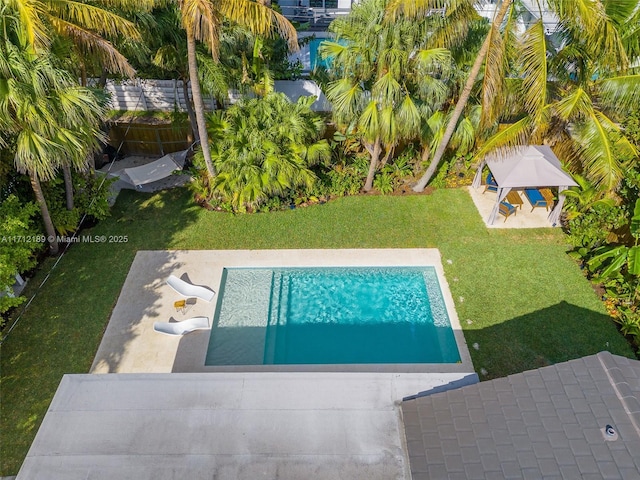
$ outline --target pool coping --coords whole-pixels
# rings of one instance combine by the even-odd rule
[[[445,274],[438,249],[379,249],[287,250],[211,250],[139,251],[133,262],[91,368],[91,373],[246,372],[321,372],[456,373],[475,372]],[[406,266],[410,267],[431,266],[435,268],[460,355],[461,361],[455,364],[386,364],[205,366],[204,362],[211,330],[197,331],[181,337],[165,336],[152,331],[154,321],[167,321],[169,316],[179,320],[195,316],[206,315],[212,323],[218,298],[209,303],[199,300],[184,314],[177,314],[172,304],[178,297],[165,282],[170,273],[179,277],[186,274],[192,283],[207,286],[218,292],[224,267],[348,267],[353,266]]]

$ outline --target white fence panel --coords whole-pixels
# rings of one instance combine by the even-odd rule
[[[300,80],[288,81],[275,81],[274,87],[276,91],[284,93],[290,100],[295,101],[302,96],[315,96],[317,100],[311,107],[313,111],[324,112],[331,111],[331,105],[320,88],[314,81],[301,79]]]
[[[111,96],[110,107],[116,110],[142,110],[171,111],[175,110],[186,111],[186,103],[184,98],[182,82],[174,80],[159,80],[137,79],[132,81],[115,82],[111,80],[107,81],[105,89]],[[275,90],[288,96],[292,101],[296,101],[300,96],[314,96],[318,99],[312,106],[313,111],[331,111],[331,106],[318,85],[310,80],[296,80],[294,81],[275,81]],[[216,104],[214,98],[208,95],[204,97],[205,109],[210,111],[215,110]],[[229,91],[229,105],[234,103],[242,97],[237,91]],[[191,90],[189,85],[188,92],[191,97]]]

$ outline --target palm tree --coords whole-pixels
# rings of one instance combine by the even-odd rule
[[[507,74],[511,64],[508,51],[513,48],[515,21],[519,12],[513,0],[504,0],[497,11],[490,30],[476,58],[443,137],[426,172],[415,186],[414,191],[422,191],[436,170],[469,99],[475,83],[484,65],[482,92],[483,121],[486,126],[498,119],[500,110],[505,105],[500,100],[507,97],[505,89],[511,84],[518,83],[515,77],[509,78]],[[633,46],[637,51],[638,41],[632,37],[639,29],[627,25],[637,25],[638,13],[638,2],[616,2],[612,0],[548,0],[549,9],[560,19],[560,31],[580,40],[591,54],[600,51],[599,56],[609,71],[616,66],[625,69],[629,64],[629,59],[625,51],[625,46]],[[545,57],[547,53],[544,28],[540,20],[529,28],[523,39],[525,47],[520,49],[523,81],[521,93],[528,112],[532,115],[535,124],[540,126],[549,118],[547,81],[548,67]],[[443,7],[450,2],[443,0],[396,0],[389,10],[389,15],[397,15],[403,11],[413,16],[435,6]],[[501,140],[488,142],[486,148],[524,141],[526,127],[532,132],[530,116],[502,132]],[[590,134],[585,133],[585,138],[596,136],[602,139],[615,130],[614,125],[605,120],[592,124]],[[630,79],[626,79],[626,83],[616,82],[615,88],[626,84],[627,94],[622,104],[638,97],[629,86]],[[572,112],[578,115],[591,115],[591,119],[598,118],[597,113],[582,109]],[[609,82],[609,88],[603,88],[609,98],[616,96],[613,82]],[[627,22],[624,36],[619,34],[623,22]],[[585,151],[587,158],[595,158],[592,151]],[[584,106],[579,97],[572,100]],[[628,145],[622,148],[629,154]],[[572,45],[569,41],[566,46],[571,49]]]
[[[86,64],[91,60],[97,61],[105,71],[115,72],[131,77],[136,73],[128,61],[108,39],[125,39],[137,41],[141,39],[138,31],[133,23],[120,15],[100,5],[79,2],[71,0],[13,0],[7,3],[7,7],[19,13],[21,34],[26,44],[31,45],[37,50],[51,48],[56,36],[71,40],[73,47],[72,53],[65,49],[64,57],[72,57],[79,61],[73,67],[79,67],[82,85],[86,86]],[[108,8],[116,8],[123,12],[150,8],[156,0],[133,1],[129,0],[109,0]],[[60,165],[64,175],[67,209],[73,210],[73,186],[71,178],[71,163],[63,162]]]
[[[97,58],[107,70],[131,77],[136,73],[127,60],[113,45],[107,38],[126,38],[140,41],[140,35],[134,24],[130,21],[100,5],[101,4],[126,11],[145,9],[150,9],[158,0],[101,0],[93,4],[67,0],[10,0],[7,4],[13,11],[19,12],[21,33],[26,43],[38,48],[50,47],[54,34],[70,39],[80,54]]]
[[[18,172],[28,174],[43,220],[49,240],[51,254],[57,254],[59,249],[56,234],[42,190],[40,180],[50,180],[62,163],[69,163],[79,168],[85,165],[88,153],[95,147],[102,136],[99,129],[99,124],[104,111],[91,91],[76,84],[65,71],[58,69],[52,56],[46,52],[36,53],[31,44],[20,43],[22,37],[18,18],[3,12],[1,23],[6,34],[0,46],[0,81],[4,86],[0,91],[0,146],[15,145],[14,161]]]
[[[258,35],[269,35],[276,31],[287,39],[290,49],[294,50],[298,48],[296,30],[287,19],[262,3],[249,0],[179,0],[178,4],[180,8],[182,24],[187,34],[187,54],[192,93],[201,147],[206,167],[210,177],[215,177],[215,171],[211,158],[211,154],[204,114],[204,105],[199,81],[196,48],[196,41],[203,41],[210,49],[213,60],[218,62],[219,56],[220,37],[224,18],[246,27],[252,32]]]
[[[640,101],[640,75],[631,73],[629,66],[639,58],[627,47],[640,41],[640,30],[629,31],[628,26],[637,15],[640,2],[615,2],[606,0],[599,3],[601,20],[594,28],[601,35],[590,35],[575,17],[560,22],[559,33],[565,41],[557,49],[547,41],[541,20],[530,26],[519,41],[516,69],[517,78],[512,81],[519,94],[522,118],[489,139],[476,155],[480,156],[493,149],[503,146],[520,144],[527,141],[535,143],[549,143],[570,162],[576,172],[582,172],[595,188],[610,196],[618,189],[627,163],[638,156],[638,151],[618,123],[630,109]],[[561,2],[551,2],[557,8]]]
[[[321,43],[320,54],[331,61],[330,81],[326,90],[327,98],[332,102],[334,118],[337,124],[354,131],[370,157],[370,165],[364,187],[365,192],[372,189],[375,172],[389,160],[398,142],[404,139],[412,139],[418,136],[423,121],[442,105],[448,92],[445,84],[451,59],[448,51],[442,48],[422,49],[425,36],[428,32],[429,18],[420,21],[400,20],[393,23],[384,22],[386,0],[367,0],[355,6],[346,18],[334,20],[329,28],[336,34],[336,41]]]
[[[422,192],[435,172],[456,129],[459,120],[465,109],[474,85],[488,54],[493,54],[496,50],[491,48],[492,44],[500,37],[499,30],[507,13],[512,5],[513,0],[504,0],[496,13],[490,30],[485,39],[471,68],[466,82],[440,141],[428,168],[413,189],[417,192]],[[402,15],[413,17],[418,17],[432,10],[445,10],[445,15],[460,4],[470,3],[458,0],[393,0],[386,11],[389,18],[394,19]]]
[[[321,139],[325,127],[323,119],[311,110],[310,105],[315,101],[315,97],[302,97],[294,104],[283,93],[272,93],[260,99],[245,99],[212,119],[211,135],[213,140],[212,154],[214,165],[218,173],[213,182],[213,190],[238,211],[255,208],[271,197],[281,197],[298,188],[311,188],[316,177],[309,167],[330,158],[330,148],[326,140]]]
[[[150,33],[150,42],[154,52],[152,60],[153,64],[167,71],[174,72],[182,84],[182,92],[194,139],[196,143],[200,141],[194,108],[188,92],[189,70],[187,61],[186,38],[184,31],[180,27],[180,13],[176,5],[169,5],[165,8],[153,13],[157,23]]]

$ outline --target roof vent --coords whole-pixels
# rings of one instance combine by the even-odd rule
[[[604,439],[607,441],[614,441],[618,439],[618,434],[617,432],[612,425],[607,424],[601,431],[603,432]]]

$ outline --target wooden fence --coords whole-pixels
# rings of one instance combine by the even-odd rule
[[[191,133],[189,124],[184,125],[166,124],[153,124],[153,125],[137,123],[114,123],[109,132],[110,144],[117,148],[122,143],[121,153],[127,155],[154,156],[162,156],[166,154],[187,149],[190,145],[189,137]]]

